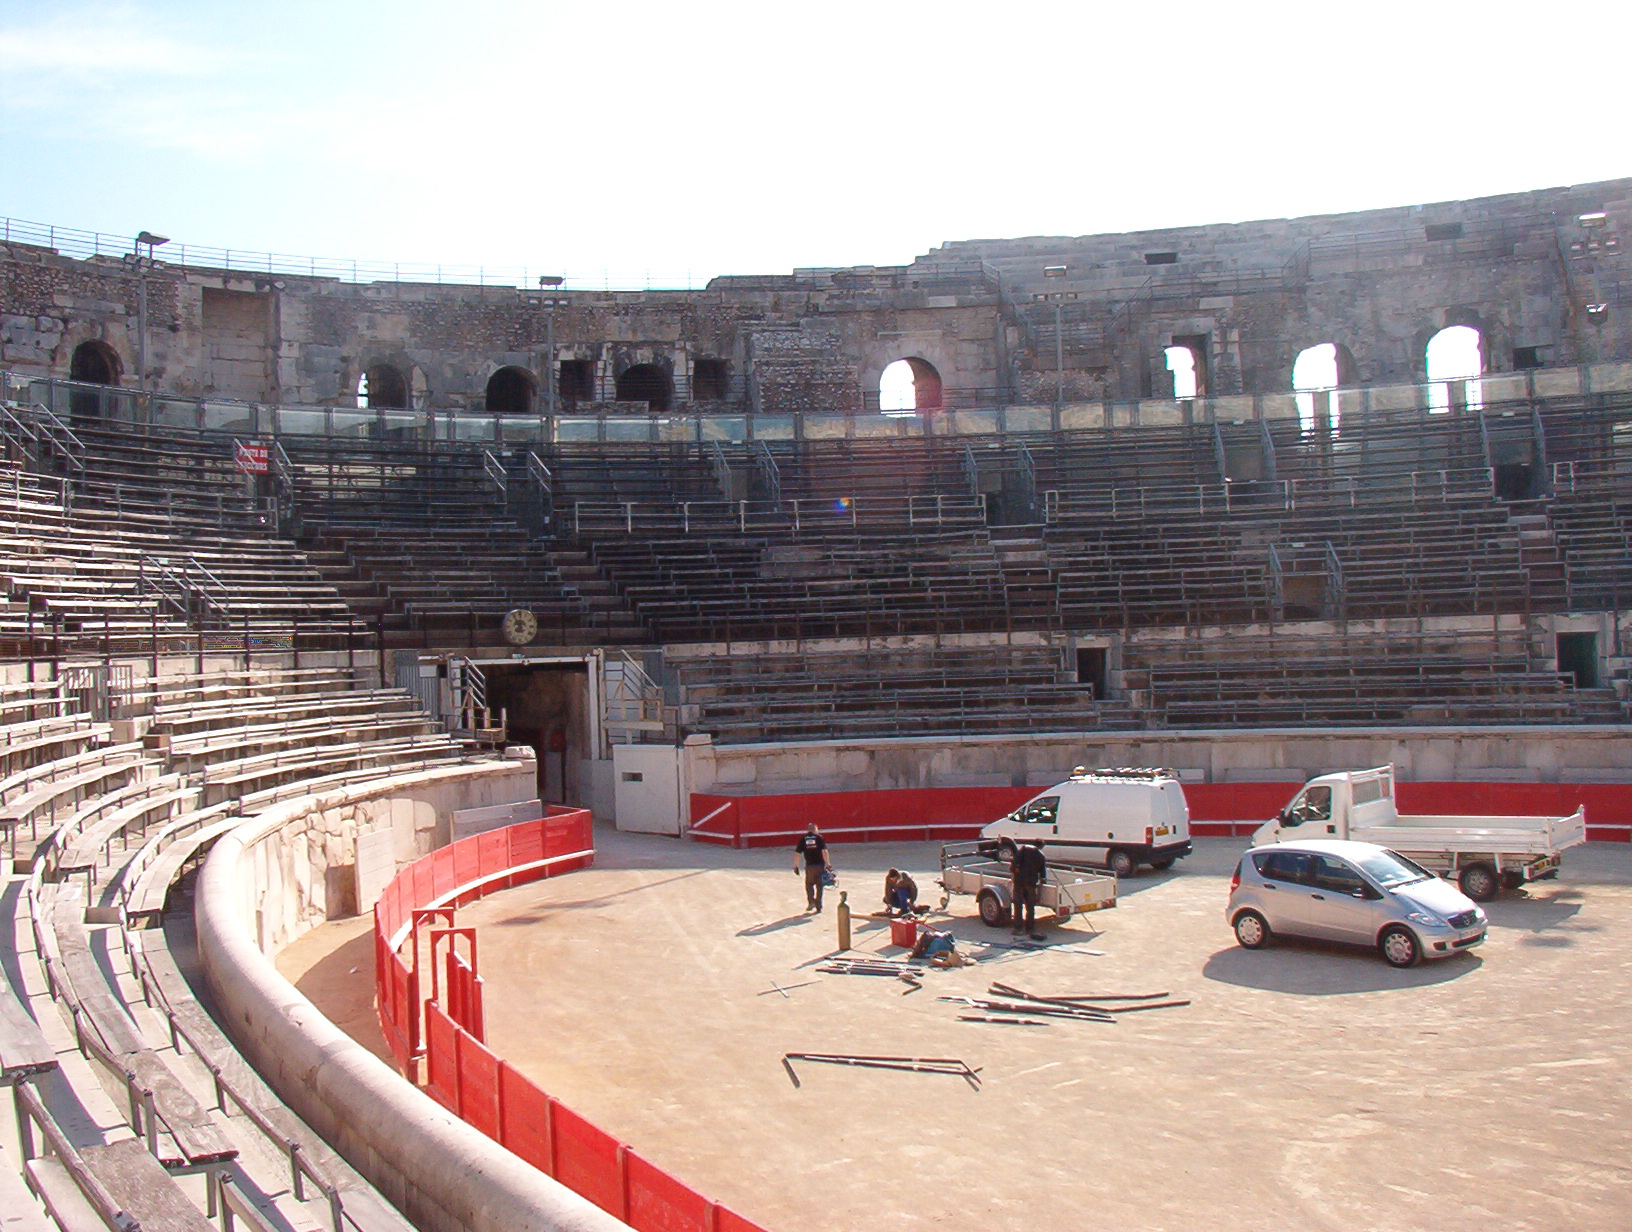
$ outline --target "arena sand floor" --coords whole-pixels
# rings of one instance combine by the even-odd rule
[[[1241,840],[1205,840],[1170,873],[1124,880],[1119,908],[1043,930],[1055,947],[1031,954],[993,948],[967,897],[933,922],[952,928],[976,965],[926,975],[919,993],[892,979],[817,973],[836,945],[834,909],[809,918],[789,850],[736,851],[599,829],[596,868],[498,894],[461,911],[459,923],[478,927],[489,1043],[564,1102],[690,1184],[778,1232],[934,1228],[1011,1232],[1090,1226],[1158,1230],[1432,1229],[1476,1225],[1516,1229],[1628,1229],[1632,1218],[1632,847],[1596,844],[1569,852],[1562,876],[1492,903],[1490,939],[1478,951],[1398,972],[1370,952],[1292,943],[1254,953],[1237,948],[1221,914]],[[280,955],[280,967],[330,1016],[376,1050],[368,928],[362,920],[327,924]],[[941,995],[983,996],[994,979],[1040,994],[1169,992],[1191,1006],[1122,1016],[1114,1025],[1060,1021],[1040,1028],[969,1023]],[[840,887],[863,912],[877,908],[886,867],[911,869],[926,900],[939,901],[935,845],[835,846]],[[786,1051],[960,1057],[981,1070],[979,1089],[950,1076],[801,1065],[797,1090],[780,1062]],[[855,949],[899,957],[882,922],[856,921]]]

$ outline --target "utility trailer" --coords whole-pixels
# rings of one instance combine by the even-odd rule
[[[1012,905],[1012,876],[1008,861],[993,858],[994,843],[985,841],[944,844],[941,851],[942,910],[946,909],[953,894],[974,895],[981,921],[992,928],[1008,922]],[[1113,873],[1051,864],[1039,892],[1039,905],[1054,912],[1061,923],[1080,913],[1116,907],[1117,879]]]

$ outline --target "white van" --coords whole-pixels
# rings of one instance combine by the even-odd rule
[[[1069,780],[1048,789],[1008,815],[983,827],[982,840],[1009,838],[1023,842],[1040,843],[1051,862],[1104,864],[1119,876],[1130,876],[1143,864],[1161,871],[1192,851],[1187,805],[1176,772],[1168,769],[1126,768],[1089,770],[1078,767]]]

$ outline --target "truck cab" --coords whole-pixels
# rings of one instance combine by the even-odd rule
[[[1394,799],[1394,768],[1389,765],[1362,771],[1332,773],[1311,779],[1275,818],[1265,823],[1254,833],[1253,846],[1261,846],[1277,842],[1313,839],[1345,839],[1351,837],[1351,827],[1390,826],[1397,820]]]

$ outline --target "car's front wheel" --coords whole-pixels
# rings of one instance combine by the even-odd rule
[[[1379,938],[1379,949],[1383,958],[1392,966],[1403,969],[1414,966],[1421,959],[1421,947],[1414,933],[1402,925],[1392,925],[1384,930]]]
[[[1136,858],[1128,851],[1120,849],[1114,849],[1107,855],[1107,866],[1119,878],[1125,878],[1132,877],[1136,872],[1138,865]]]
[[[1248,949],[1262,949],[1271,941],[1271,931],[1265,918],[1255,911],[1246,910],[1238,914],[1234,922],[1234,932],[1239,945]]]

